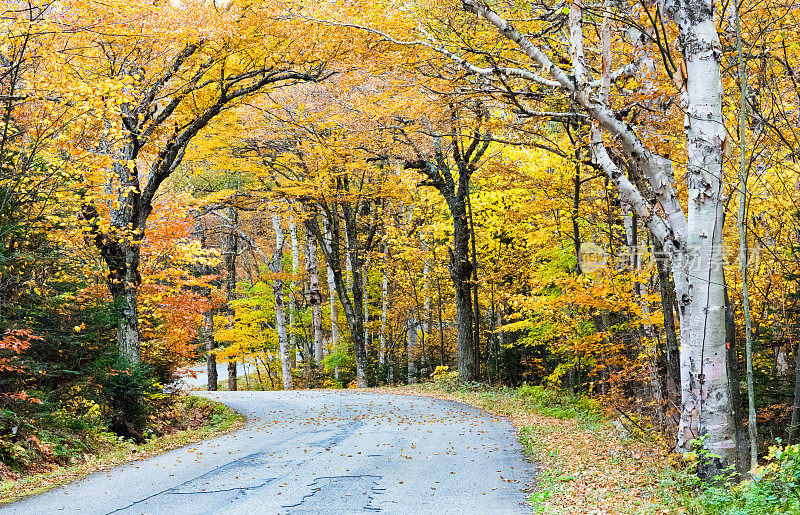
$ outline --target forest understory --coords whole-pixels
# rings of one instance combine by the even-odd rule
[[[27,426],[17,430],[11,449],[4,449],[6,458],[0,465],[0,506],[31,495],[35,495],[64,484],[79,480],[95,472],[152,456],[189,444],[239,429],[244,425],[245,418],[224,405],[204,398],[183,395],[161,400],[151,410],[148,437],[140,442],[123,439],[113,432],[103,431],[101,426],[65,420],[30,420]]]

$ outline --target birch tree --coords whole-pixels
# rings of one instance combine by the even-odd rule
[[[283,386],[284,390],[288,390],[292,389],[291,360],[287,331],[284,296],[284,282],[282,278],[282,267],[284,240],[285,240],[280,217],[277,212],[273,212],[272,217],[273,228],[275,232],[275,248],[271,265],[271,270],[273,277],[273,289],[275,308],[276,328],[278,336],[280,357],[282,368]]]
[[[291,363],[293,368],[296,364],[297,340],[296,327],[296,314],[297,310],[296,293],[297,283],[294,277],[298,274],[299,266],[299,247],[297,231],[294,217],[290,215],[289,224],[291,242],[292,264],[292,280],[290,284],[290,290],[291,294],[289,308],[289,345],[291,356]]]
[[[323,300],[319,280],[319,268],[317,252],[318,250],[317,241],[312,232],[308,227],[309,221],[305,221],[306,227],[305,236],[306,234],[306,268],[309,284],[309,303],[312,311],[313,355],[316,366],[319,368],[324,357],[324,344],[322,326],[322,304]]]
[[[594,161],[616,187],[622,201],[630,205],[670,256],[680,310],[681,330],[681,377],[682,403],[677,448],[687,452],[701,436],[704,447],[711,452],[701,464],[701,476],[713,477],[735,461],[735,440],[730,412],[725,355],[724,295],[721,261],[722,229],[722,161],[726,135],[722,117],[722,84],[720,76],[720,43],[714,23],[714,4],[709,0],[668,0],[663,3],[663,11],[677,26],[682,59],[674,74],[679,90],[679,100],[685,114],[686,176],[689,199],[685,211],[677,197],[672,161],[649,146],[636,130],[598,92],[601,82],[590,79],[583,50],[583,14],[581,2],[573,2],[569,8],[569,50],[571,70],[554,61],[537,44],[486,3],[478,0],[462,0],[464,10],[479,16],[524,56],[528,64],[495,58],[478,63],[442,48],[436,48],[468,72],[499,84],[498,88],[510,91],[517,100],[520,84],[544,92],[548,91],[567,97],[572,105],[590,117],[596,128],[593,132],[592,147]],[[605,142],[605,135],[614,138],[629,165],[646,177],[657,201],[657,207],[630,181],[611,156]],[[629,63],[607,75],[611,81],[637,72],[635,64]],[[518,106],[537,116],[538,109],[516,101]]]

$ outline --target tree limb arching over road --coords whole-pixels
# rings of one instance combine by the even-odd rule
[[[338,391],[296,391],[288,392],[198,392],[247,414],[249,424],[238,432],[93,475],[84,480],[8,506],[2,513],[51,513],[64,510],[97,513],[355,513],[383,511],[389,513],[472,513],[490,510],[495,513],[531,513],[522,490],[532,475],[531,465],[526,462],[510,423],[461,404],[420,397]]]

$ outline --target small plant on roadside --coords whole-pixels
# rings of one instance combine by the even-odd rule
[[[454,391],[458,386],[458,371],[450,371],[449,366],[437,366],[431,376],[433,382],[436,388],[440,388],[446,391]]]
[[[517,389],[515,396],[525,401],[526,405],[544,415],[562,419],[575,419],[591,425],[601,421],[605,416],[600,403],[592,399],[561,390],[552,389],[541,386],[534,386],[524,385]]]
[[[687,514],[698,515],[736,515],[787,514],[800,513],[800,446],[796,445],[781,446],[779,439],[776,445],[771,447],[766,457],[767,463],[750,471],[750,479],[737,483],[733,479],[712,484],[702,483],[693,472],[698,464],[703,458],[702,451],[697,450],[687,454],[686,460],[691,462],[690,467],[685,471],[682,481],[683,498],[681,503]]]

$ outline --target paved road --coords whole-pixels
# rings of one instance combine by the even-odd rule
[[[96,474],[84,480],[8,506],[2,513],[50,513],[64,511],[135,514],[146,513],[360,513],[382,511],[389,513],[529,513],[522,491],[532,474],[509,424],[461,404],[418,397],[327,390],[280,392],[198,392],[229,405],[248,415],[248,426],[237,432]]]

